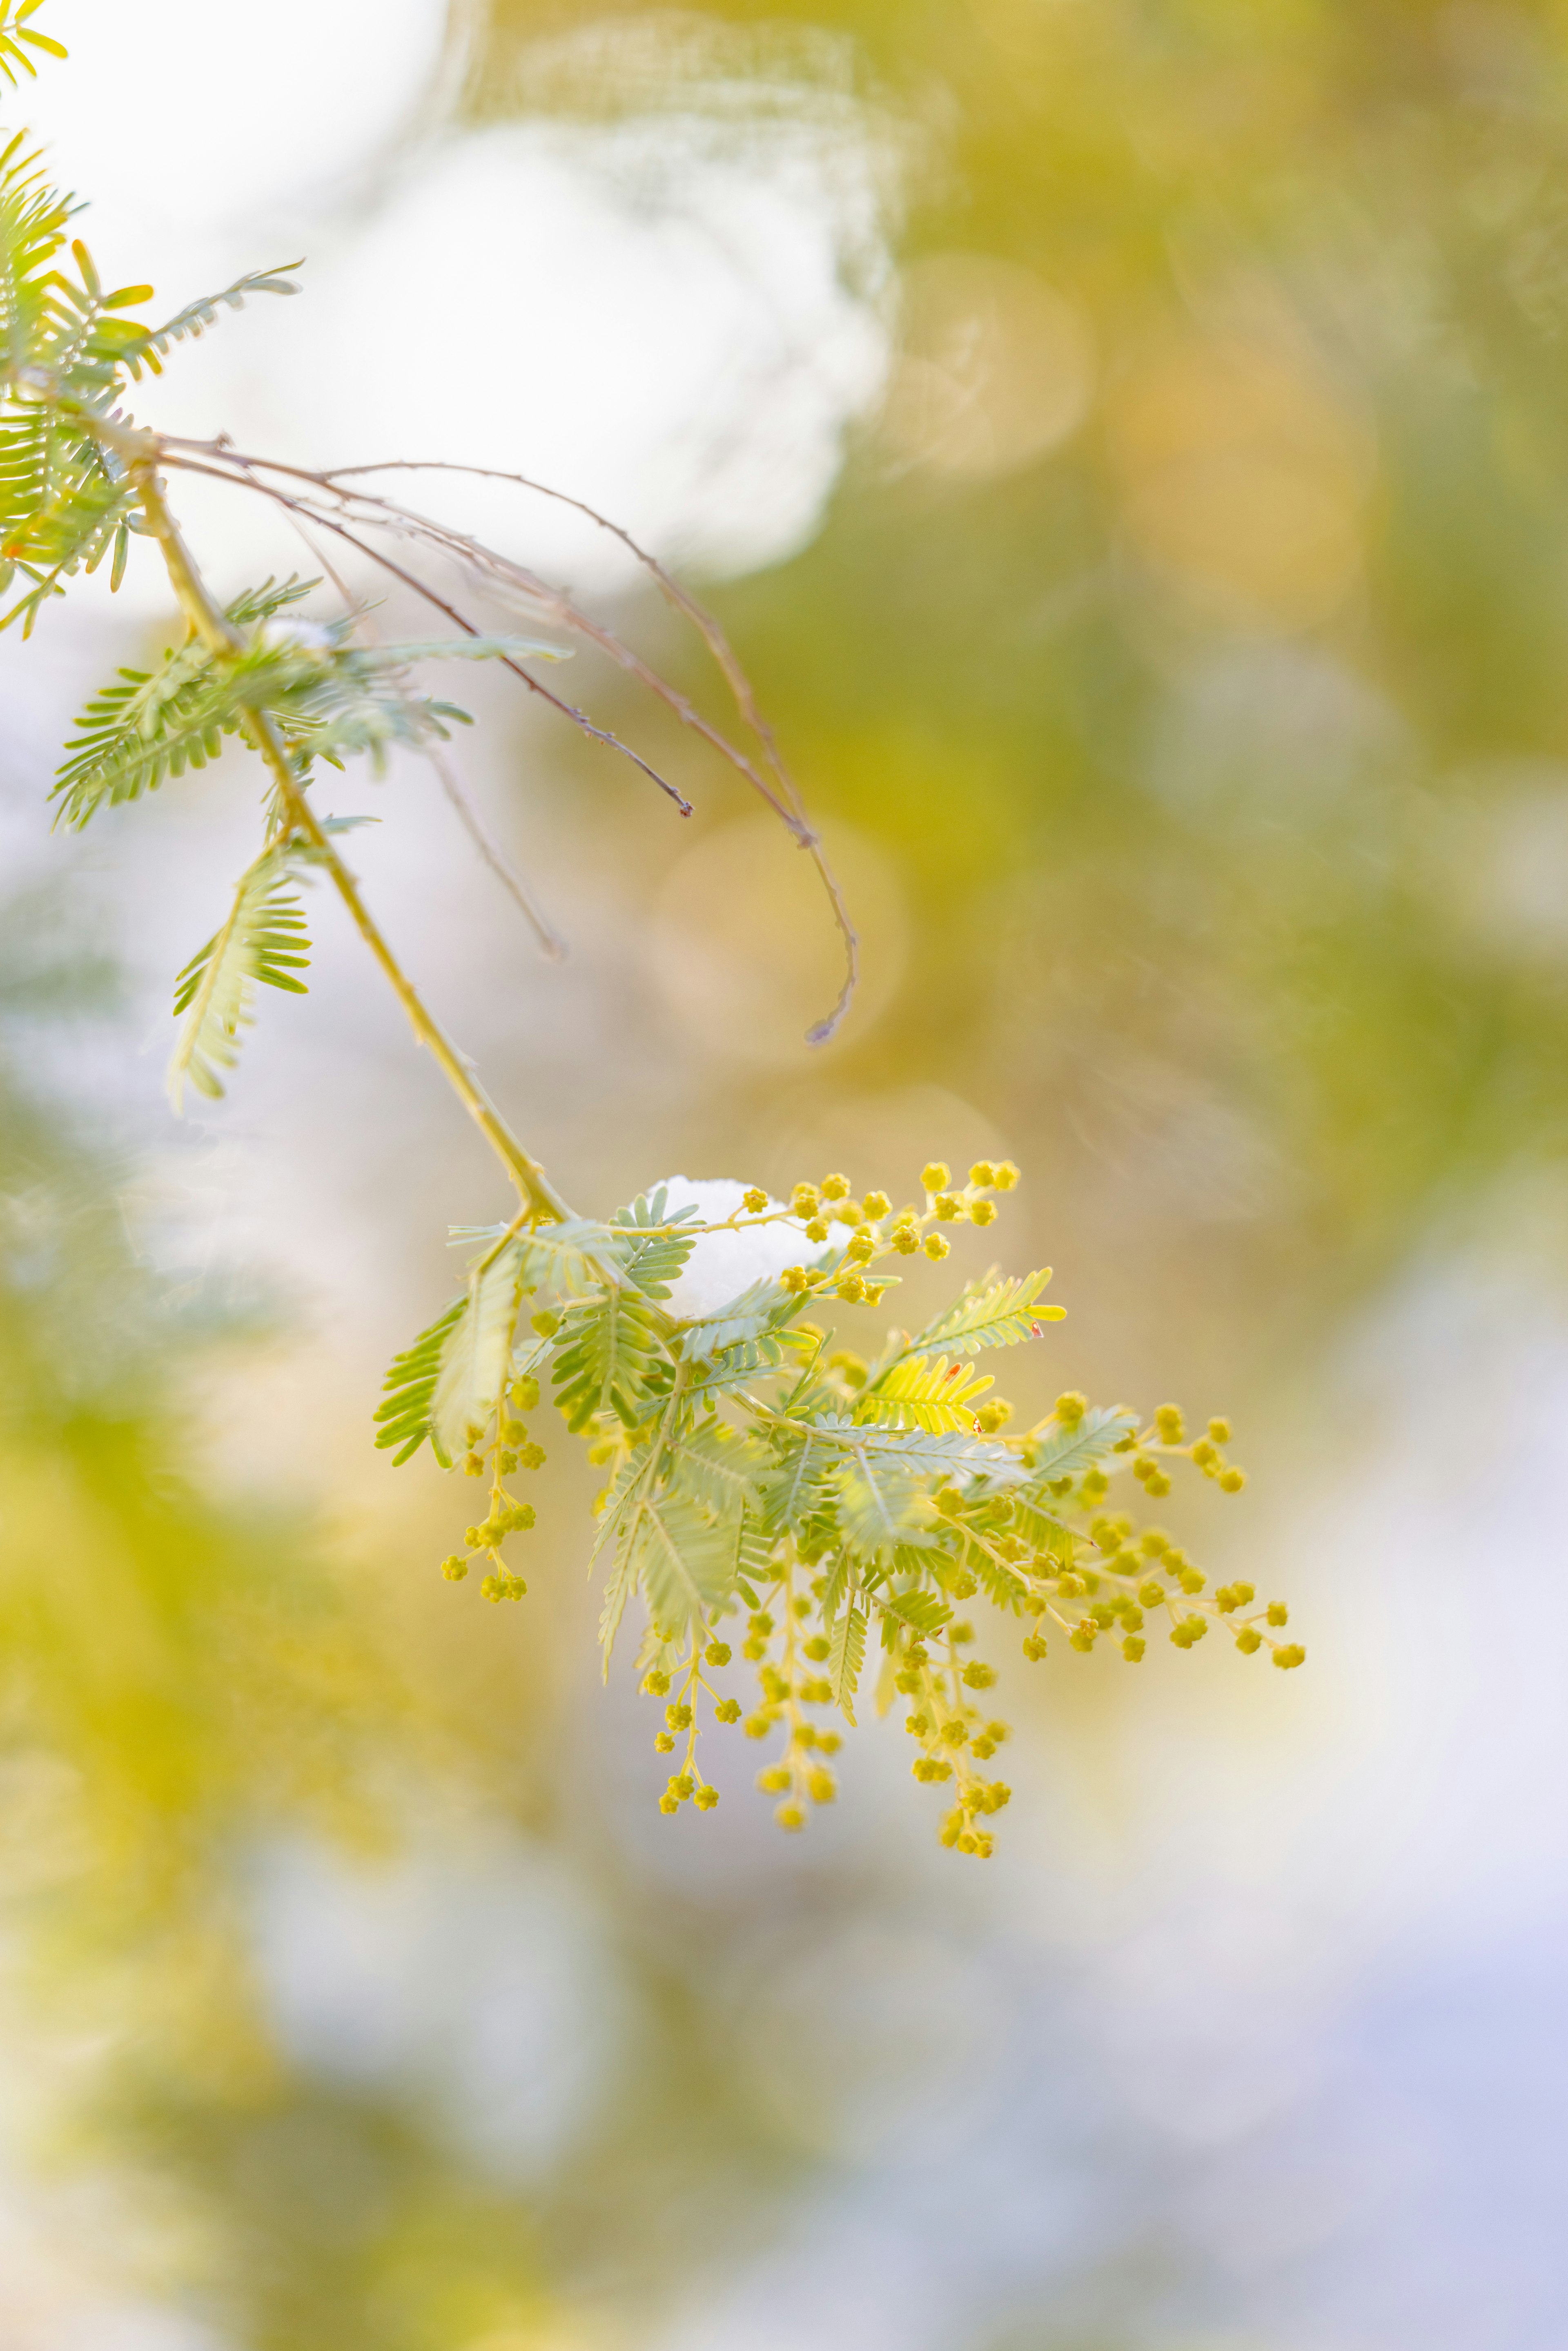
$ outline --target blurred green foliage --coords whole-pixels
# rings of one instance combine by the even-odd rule
[[[1218,5],[1218,0],[936,0],[921,6],[632,12],[549,87],[586,116],[660,102],[640,48],[637,72],[613,69],[631,26],[670,26],[671,80],[664,94],[753,68],[810,94],[848,72],[868,103],[914,125],[905,311],[907,368],[951,361],[963,396],[963,275],[923,279],[934,256],[998,259],[1041,284],[1087,326],[1094,386],[1078,426],[1033,459],[1008,460],[1015,408],[1050,409],[1050,358],[1004,315],[988,389],[999,443],[979,451],[915,416],[896,375],[887,415],[864,436],[826,528],[799,559],[722,593],[738,643],[819,805],[870,831],[898,862],[923,945],[893,1018],[842,1072],[846,1086],[936,1078],[997,1118],[1097,1270],[1108,1259],[1135,1268],[1134,1288],[1189,1242],[1196,1283],[1240,1297],[1269,1282],[1273,1330],[1354,1295],[1427,1234],[1473,1228],[1500,1186],[1558,1164],[1568,974],[1563,661],[1568,426],[1560,392],[1568,321],[1568,24],[1557,6]],[[514,102],[580,12],[493,0],[486,106]],[[780,28],[825,27],[851,37],[844,53],[789,45]]]

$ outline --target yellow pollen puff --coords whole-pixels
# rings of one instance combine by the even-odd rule
[[[1207,1424],[1207,1436],[1216,1445],[1224,1445],[1230,1440],[1232,1430],[1230,1423],[1223,1417],[1214,1417]]]
[[[977,1416],[977,1425],[986,1435],[995,1434],[1012,1417],[1013,1406],[1004,1399],[993,1398],[984,1405]]]
[[[945,1236],[934,1233],[926,1237],[923,1244],[925,1253],[935,1261],[944,1259],[949,1252],[950,1245]]]
[[[992,1187],[995,1183],[995,1169],[989,1161],[980,1160],[972,1165],[969,1170],[969,1181],[971,1185],[981,1187]]]
[[[944,1221],[956,1220],[962,1211],[962,1203],[955,1194],[943,1192],[936,1196],[934,1203],[936,1214],[938,1219]]]
[[[971,1222],[978,1227],[986,1227],[995,1221],[997,1212],[993,1202],[982,1198],[971,1202],[968,1212]]]
[[[865,1195],[861,1205],[864,1215],[871,1219],[880,1219],[888,1214],[890,1207],[889,1197],[884,1192],[873,1191]]]
[[[1159,1407],[1155,1416],[1155,1426],[1162,1440],[1168,1444],[1179,1443],[1185,1432],[1184,1416],[1179,1406],[1168,1404]]]
[[[828,1237],[828,1228],[820,1217],[814,1217],[805,1228],[807,1238],[814,1242],[824,1242]]]
[[[913,1226],[901,1225],[894,1228],[891,1236],[892,1245],[896,1252],[906,1255],[916,1253],[921,1246],[919,1235]]]
[[[1283,1669],[1290,1669],[1300,1666],[1305,1661],[1305,1649],[1299,1645],[1289,1645],[1275,1649],[1273,1656],[1273,1665]]]
[[[768,1207],[768,1195],[759,1187],[751,1186],[743,1195],[743,1206],[751,1214],[760,1214]]]
[[[851,1188],[848,1178],[841,1173],[828,1175],[821,1186],[821,1196],[831,1201],[841,1201],[848,1197]]]
[[[1067,1392],[1058,1396],[1054,1408],[1054,1416],[1064,1426],[1073,1426],[1082,1421],[1088,1408],[1087,1399],[1081,1392]]]
[[[775,1815],[776,1820],[780,1828],[788,1832],[797,1832],[802,1829],[805,1823],[805,1813],[800,1806],[789,1802],[778,1807]]]
[[[784,1270],[779,1277],[781,1284],[788,1291],[798,1295],[803,1293],[809,1286],[808,1275],[802,1266],[793,1266]]]
[[[1228,1493],[1238,1492],[1243,1489],[1246,1483],[1246,1475],[1239,1467],[1231,1467],[1225,1469],[1220,1475],[1218,1481],[1222,1491]]]
[[[922,1184],[928,1194],[945,1191],[950,1181],[950,1170],[946,1163],[933,1162],[927,1164],[922,1173]]]
[[[1020,1171],[1015,1164],[1009,1159],[995,1165],[992,1182],[997,1189],[1005,1191],[1014,1188],[1020,1179]]]
[[[1281,1627],[1289,1622],[1289,1610],[1284,1603],[1269,1604],[1267,1610],[1267,1621],[1271,1626]]]
[[[695,1799],[696,1806],[701,1810],[706,1811],[713,1809],[719,1802],[718,1792],[709,1784],[706,1783],[696,1789]]]
[[[807,1789],[813,1803],[823,1804],[834,1801],[837,1792],[836,1781],[831,1771],[819,1768],[807,1774]]]

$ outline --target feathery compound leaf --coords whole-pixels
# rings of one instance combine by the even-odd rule
[[[924,1638],[933,1636],[951,1619],[951,1607],[928,1592],[915,1589],[896,1593],[879,1594],[879,1604],[885,1613],[896,1618]]]
[[[637,1553],[628,1536],[623,1534],[618,1547],[606,1589],[598,1630],[604,1681],[608,1683],[610,1664],[614,1645],[629,1601],[637,1583]],[[624,1468],[621,1477],[628,1475]]]
[[[911,1352],[920,1352],[937,1346],[951,1348],[959,1355],[971,1355],[988,1348],[1014,1345],[1039,1335],[1042,1321],[1064,1319],[1065,1310],[1055,1306],[1039,1307],[1035,1301],[1052,1276],[1049,1267],[1018,1280],[998,1280],[994,1272],[967,1285],[957,1302],[922,1331],[911,1343]]]
[[[649,1416],[669,1363],[649,1304],[633,1290],[615,1284],[568,1309],[551,1373],[558,1388],[556,1401],[573,1433],[581,1431],[596,1413],[613,1411],[627,1427],[636,1427]]]
[[[789,1447],[780,1467],[762,1482],[761,1505],[763,1524],[774,1534],[797,1531],[824,1508],[829,1493],[830,1449],[809,1439]]]
[[[471,1270],[464,1305],[445,1342],[433,1400],[432,1419],[442,1453],[453,1459],[483,1434],[495,1410],[509,1366],[512,1340],[519,1305],[523,1249],[517,1241],[507,1241],[477,1260]]]
[[[731,1517],[747,1504],[758,1504],[761,1480],[769,1468],[769,1457],[749,1438],[731,1431],[716,1421],[698,1428],[672,1448],[672,1476],[681,1489],[689,1492],[717,1518]]]
[[[667,1640],[678,1638],[730,1593],[735,1571],[735,1548],[731,1531],[709,1523],[692,1501],[666,1493],[643,1499],[630,1527],[630,1541],[636,1553],[636,1572],[653,1623]]]
[[[917,1505],[922,1490],[919,1479],[885,1457],[858,1451],[843,1460],[838,1478],[839,1518],[844,1538],[855,1550],[873,1558],[889,1555],[896,1545],[922,1540]]]
[[[63,801],[57,820],[79,829],[100,806],[133,799],[189,768],[201,768],[220,751],[223,736],[237,726],[240,710],[230,680],[216,669],[206,649],[196,640],[166,656],[162,670],[152,674],[121,669],[119,684],[110,685],[89,703],[66,749],[70,755],[58,769],[53,797]]]
[[[142,329],[137,348],[125,358],[129,372],[139,381],[144,365],[154,375],[162,372],[160,360],[176,342],[197,339],[219,320],[221,309],[242,310],[249,295],[264,293],[287,298],[299,290],[286,275],[303,266],[301,260],[272,269],[250,273],[220,292],[197,298],[156,329]],[[138,289],[142,299],[152,293],[150,289]]]
[[[983,1477],[995,1485],[1020,1484],[1030,1474],[1019,1457],[1004,1445],[977,1438],[958,1430],[932,1434],[918,1430],[883,1430],[823,1416],[816,1424],[830,1441],[848,1447],[858,1458],[884,1460],[912,1477]]]
[[[225,1091],[221,1073],[237,1061],[240,1029],[253,1022],[255,988],[259,983],[294,993],[308,992],[292,972],[308,965],[308,938],[283,857],[269,850],[242,877],[228,920],[187,965],[176,981],[174,1012],[186,1018],[170,1061],[167,1083],[172,1106],[181,1113],[187,1079],[204,1095],[216,1099]]]
[[[681,1271],[695,1245],[697,1234],[680,1230],[682,1224],[697,1217],[695,1205],[686,1206],[666,1221],[667,1190],[662,1186],[653,1195],[643,1194],[628,1206],[614,1212],[608,1223],[613,1228],[635,1228],[632,1232],[621,1231],[623,1273],[646,1297],[662,1301],[669,1297],[671,1285]]]
[[[1136,1432],[1136,1416],[1122,1408],[1097,1408],[1087,1412],[1078,1422],[1049,1427],[1031,1447],[1030,1471],[1033,1482],[1041,1483],[1069,1476],[1077,1477],[1111,1454],[1123,1437]]]
[[[990,1377],[970,1371],[960,1359],[950,1365],[944,1355],[933,1364],[924,1355],[914,1355],[894,1365],[856,1400],[857,1419],[888,1419],[898,1425],[934,1433],[973,1429],[976,1403],[994,1384]]]
[[[619,1281],[622,1240],[598,1219],[574,1218],[537,1226],[527,1235],[525,1281],[530,1289],[548,1283],[562,1297],[583,1297]]]
[[[374,1442],[379,1448],[396,1448],[393,1466],[402,1466],[428,1437],[441,1467],[450,1468],[450,1458],[443,1450],[434,1426],[432,1410],[446,1339],[468,1307],[466,1297],[456,1299],[409,1349],[395,1357],[383,1384],[387,1397],[373,1417],[382,1425]]]
[[[56,820],[80,828],[100,806],[126,801],[217,757],[224,735],[237,732],[246,703],[265,700],[267,681],[250,664],[220,662],[198,638],[166,652],[161,668],[151,674],[127,669],[88,705],[66,749],[71,755],[59,768],[52,797],[64,802]],[[312,591],[318,582],[292,578],[245,591],[229,604],[225,616],[235,629],[253,631]]]
[[[866,1617],[857,1606],[851,1606],[838,1618],[833,1630],[827,1672],[834,1700],[852,1727],[854,1723],[852,1702],[864,1660],[866,1642]]]
[[[751,1607],[758,1604],[755,1593],[747,1589],[751,1585],[767,1583],[773,1577],[776,1541],[765,1530],[757,1512],[749,1505],[740,1512],[735,1523],[734,1567],[731,1582]]]
[[[725,1307],[721,1314],[690,1325],[682,1333],[682,1352],[687,1362],[719,1355],[732,1347],[758,1341],[783,1328],[800,1308],[801,1300],[771,1279],[759,1280]]]

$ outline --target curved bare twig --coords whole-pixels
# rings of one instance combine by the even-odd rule
[[[710,744],[755,789],[812,860],[830,904],[845,953],[845,977],[831,1014],[807,1032],[809,1043],[824,1043],[842,1022],[858,983],[859,941],[840,885],[741,664],[719,624],[629,532],[582,501],[522,475],[486,468],[403,460],[319,472],[241,453],[223,444],[172,439],[166,443],[170,464],[216,473],[173,454],[187,449],[235,470],[220,477],[241,480],[291,511],[331,530],[471,632],[476,632],[453,605],[357,535],[361,531],[391,532],[445,555],[482,579],[526,597],[560,624],[594,643]],[[452,472],[513,484],[571,507],[622,541],[701,636],[747,726],[760,745],[772,781],[684,695],[624,642],[541,578],[469,536],[377,494],[344,486],[354,475],[392,470]],[[507,663],[523,681],[591,733],[615,744],[670,792],[671,789],[645,762],[512,663]],[[319,495],[292,497],[256,477],[260,473],[286,476]],[[319,497],[335,500],[335,512],[323,509]]]

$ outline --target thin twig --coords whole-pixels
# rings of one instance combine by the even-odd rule
[[[476,638],[486,633],[422,580],[355,536],[342,522],[307,501],[296,499],[253,476],[252,461],[230,458],[238,470],[228,473],[172,455],[166,460],[172,468],[216,479],[253,490],[294,513],[307,515],[411,589],[466,634]],[[583,732],[629,759],[669,797],[685,818],[693,814],[692,804],[646,760],[610,731],[597,726],[581,711],[556,695],[511,657],[501,654],[499,663],[534,693],[571,721]],[[277,467],[273,469],[297,474],[300,469]]]
[[[424,746],[423,753],[437,775],[444,793],[484,862],[513,898],[535,932],[542,952],[552,962],[562,962],[568,955],[568,944],[529,896],[527,887],[488,833],[476,807],[446,757],[435,746]]]
[[[447,554],[479,574],[517,590],[591,642],[659,698],[744,777],[811,857],[831,906],[844,950],[845,979],[830,1016],[808,1030],[808,1042],[824,1043],[841,1023],[859,981],[859,941],[839,883],[755,697],[749,680],[717,622],[628,532],[585,503],[520,475],[452,464],[399,460],[324,473],[234,452],[209,442],[172,440],[166,446],[204,452],[243,469],[249,485],[275,496],[250,469],[284,475],[326,493],[352,513],[357,527],[401,533]],[[623,642],[540,578],[468,536],[375,494],[339,486],[355,474],[392,470],[449,471],[513,484],[572,507],[622,541],[699,633],[727,684],[746,723],[760,743],[778,788],[681,693]],[[402,580],[409,575],[359,540],[310,500],[296,504]],[[523,674],[535,691],[553,696]],[[438,609],[452,610],[432,596]]]
[[[542,953],[554,963],[566,959],[568,945],[531,898],[523,882],[490,835],[451,762],[434,744],[421,745],[421,752],[438,778],[444,792],[480,856],[517,904],[534,932]],[[368,615],[358,604],[327,553],[317,546],[306,519],[300,514],[289,514],[289,524],[330,582],[356,634],[367,631],[375,642],[384,642]]]

